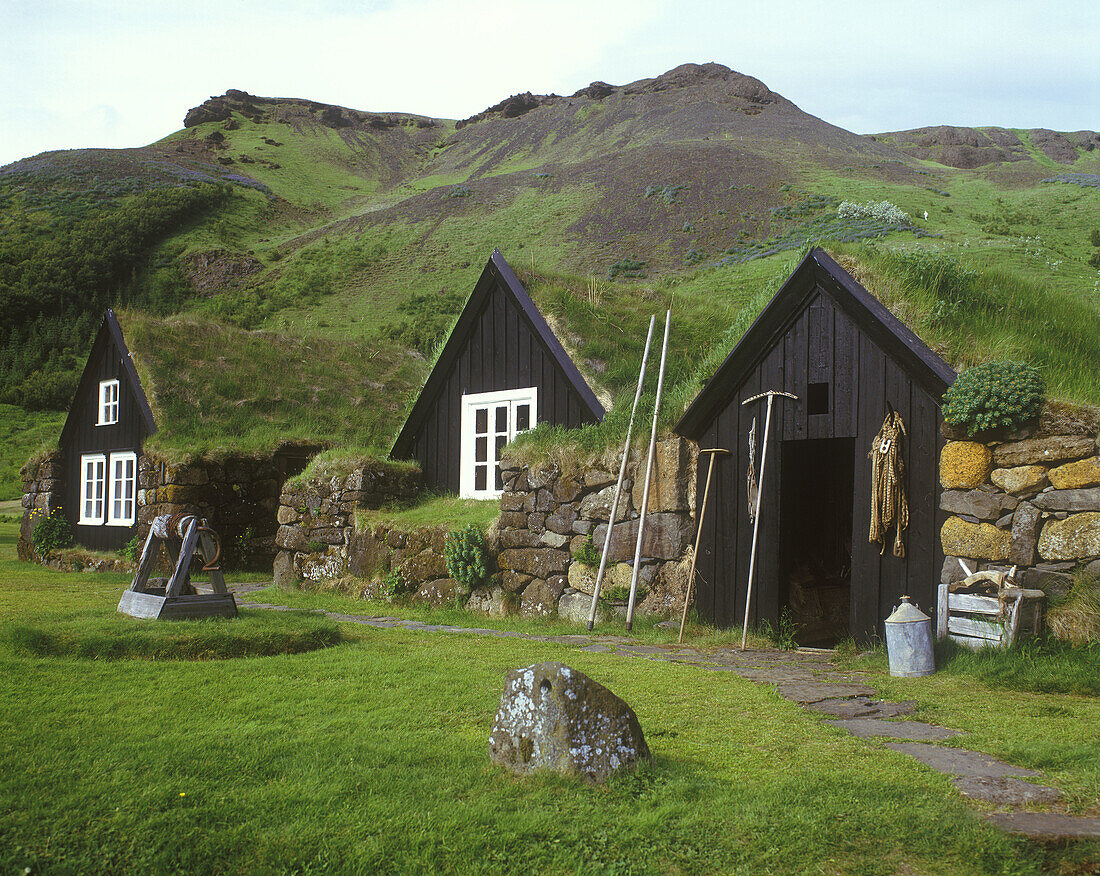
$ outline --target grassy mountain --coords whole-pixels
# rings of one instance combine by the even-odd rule
[[[683,402],[707,370],[700,362],[724,354],[797,254],[815,241],[850,260],[850,268],[956,365],[1009,354],[1037,362],[1058,394],[1100,402],[1097,324],[1100,278],[1100,138],[1096,133],[939,128],[859,136],[811,116],[757,80],[716,64],[688,65],[622,87],[596,82],[570,96],[517,94],[469,119],[456,121],[228,92],[188,111],[183,129],[145,148],[47,153],[0,169],[0,299],[15,317],[0,326],[0,403],[48,410],[63,406],[104,305],[124,305],[160,317],[175,313],[302,341],[325,339],[385,350],[375,375],[369,355],[357,368],[398,396],[412,394],[494,245],[516,267],[594,382],[613,396],[631,381],[649,312],[674,304],[672,362]],[[838,216],[839,204],[889,201],[912,218],[899,222],[896,214]],[[401,417],[391,411],[379,415],[379,435]],[[229,367],[216,385],[233,394]],[[393,370],[404,351],[412,367]]]

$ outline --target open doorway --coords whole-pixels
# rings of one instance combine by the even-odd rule
[[[795,627],[795,641],[803,647],[831,647],[849,635],[851,598],[851,540],[853,513],[854,438],[784,441],[781,446],[780,561],[780,613],[786,611]]]

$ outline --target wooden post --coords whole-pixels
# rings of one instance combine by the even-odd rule
[[[166,597],[175,597],[179,596],[184,583],[188,579],[190,562],[198,535],[199,521],[194,517],[188,517],[189,523],[183,538],[178,560],[173,573],[166,587]]]
[[[679,634],[678,643],[682,643],[682,638],[686,620],[686,616],[690,602],[694,580],[695,569],[702,533],[702,526],[715,458],[718,453],[730,454],[730,451],[722,448],[713,448],[698,451],[700,456],[705,453],[711,454],[709,463],[702,504],[698,509],[697,522],[697,535],[693,553]]]

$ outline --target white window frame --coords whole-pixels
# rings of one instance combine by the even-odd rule
[[[99,400],[97,425],[110,425],[119,422],[119,379],[99,381]]]
[[[78,525],[102,525],[106,505],[107,479],[107,457],[103,454],[87,454],[81,456],[81,487]]]
[[[495,458],[495,437],[506,433],[496,433],[493,408],[508,405],[507,439],[508,443],[522,431],[535,427],[538,421],[538,391],[537,386],[517,389],[465,394],[461,398],[460,483],[459,494],[461,498],[490,499],[499,497],[503,491],[495,488],[497,462]],[[484,436],[487,440],[488,452],[487,460],[481,464],[487,466],[486,488],[480,491],[475,488],[475,468],[478,464],[475,459],[476,437],[476,408],[488,408],[488,430]],[[524,404],[530,404],[528,429],[516,430],[516,408]]]
[[[130,527],[135,523],[136,514],[137,458],[136,452],[110,453],[110,461],[107,472],[108,478],[108,493],[106,525]]]

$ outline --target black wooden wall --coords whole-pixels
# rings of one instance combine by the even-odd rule
[[[765,475],[751,620],[777,622],[780,605],[780,487],[783,475],[779,442],[829,438],[854,438],[854,463],[850,634],[861,639],[884,632],[883,622],[900,596],[907,593],[928,613],[933,613],[943,556],[938,534],[943,517],[938,508],[938,458],[941,445],[939,399],[919,383],[817,283],[806,304],[759,355],[738,384],[709,385],[704,392],[718,394],[720,401],[693,435],[701,448],[722,447],[733,453],[717,456],[698,558],[698,605],[702,615],[718,625],[741,625],[744,613],[752,533],[747,500],[748,432],[755,416],[758,449],[763,440],[767,399],[742,406],[741,401],[766,390],[783,390],[799,396],[798,402],[781,396],[774,401]],[[872,464],[867,455],[887,413],[889,404],[901,413],[909,435],[904,448],[910,516],[904,559],[891,555],[892,535],[884,556],[877,545],[868,543]],[[810,383],[828,383],[829,403],[826,413],[808,414],[807,389]],[[702,498],[706,471],[705,457],[698,471],[697,496]]]
[[[390,456],[418,460],[425,484],[457,494],[459,486],[461,395],[534,386],[538,388],[537,421],[572,427],[601,420],[604,411],[499,254],[495,252],[424,388]]]
[[[60,442],[65,468],[64,510],[78,544],[94,550],[115,550],[126,544],[134,534],[135,527],[78,525],[81,482],[81,454],[133,451],[140,456],[144,439],[150,433],[143,395],[135,388],[133,367],[126,361],[129,355],[119,332],[112,331],[106,320],[95,340],[63,430]],[[119,418],[116,424],[98,426],[99,382],[111,379],[119,379]]]

